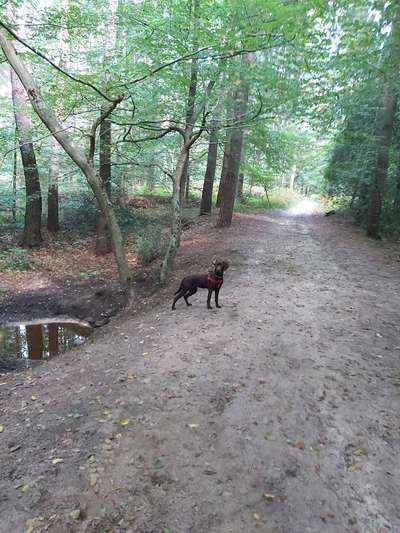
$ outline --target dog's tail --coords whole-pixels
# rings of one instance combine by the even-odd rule
[[[182,281],[177,291],[175,291],[174,295],[178,294],[181,290],[182,288]]]

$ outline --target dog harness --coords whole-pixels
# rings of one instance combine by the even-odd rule
[[[214,272],[209,272],[208,275],[208,282],[209,288],[214,289],[220,289],[223,283],[223,276],[218,276],[213,273]]]

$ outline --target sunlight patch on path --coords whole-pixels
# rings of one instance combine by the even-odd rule
[[[308,198],[304,198],[292,207],[287,210],[287,214],[290,216],[306,216],[315,214],[320,211],[318,204],[313,200]]]

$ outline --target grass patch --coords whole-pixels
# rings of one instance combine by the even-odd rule
[[[293,205],[299,197],[296,194],[285,189],[278,189],[270,191],[269,195],[269,202],[265,195],[261,196],[253,196],[245,195],[241,201],[236,201],[235,206],[235,211],[240,212],[246,212],[271,209],[287,209]]]

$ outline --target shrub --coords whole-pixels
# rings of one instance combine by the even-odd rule
[[[160,252],[161,232],[160,227],[153,225],[154,226],[149,226],[142,232],[138,236],[136,240],[136,252],[138,256],[139,260],[142,265],[146,265],[150,263],[158,256]]]
[[[29,252],[25,249],[21,248],[12,248],[8,250],[1,253],[0,256],[3,261],[1,268],[4,272],[6,270],[19,271],[26,271],[31,269],[31,264]]]

